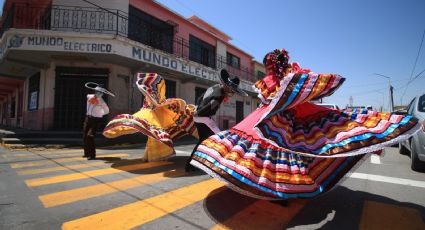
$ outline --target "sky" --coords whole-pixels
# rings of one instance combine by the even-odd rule
[[[299,62],[302,67],[308,68],[317,73],[336,73],[346,78],[345,83],[331,96],[324,99],[325,103],[334,103],[344,108],[353,98],[353,105],[372,105],[376,110],[382,106],[388,112],[389,104],[389,80],[394,89],[394,105],[406,104],[416,95],[425,93],[425,72],[421,73],[425,68],[425,41],[421,44],[425,31],[425,0],[323,0],[319,1],[309,0],[290,1],[286,0],[267,0],[257,1],[235,0],[157,0],[164,5],[185,17],[196,15],[233,38],[231,43],[252,55],[260,63],[266,53],[276,48],[284,48],[289,51],[290,61]],[[410,78],[416,78],[408,85]]]
[[[159,0],[157,1],[185,17],[196,15],[233,38],[232,43],[253,56],[260,63],[266,53],[276,48],[284,48],[289,51],[290,61],[297,61],[303,67],[318,73],[336,73],[346,78],[345,83],[331,96],[324,99],[325,103],[334,103],[344,108],[353,97],[353,105],[371,105],[377,109],[384,105],[384,110],[388,110],[389,100],[389,79],[394,88],[394,105],[406,104],[416,95],[425,93],[425,72],[420,75],[406,87],[409,80],[425,69],[425,40],[421,48],[421,43],[425,30],[425,0],[355,0],[323,0],[319,1],[307,0],[290,1],[286,0],[277,1],[267,0],[258,1],[230,0]],[[391,79],[384,77],[375,74],[385,75]]]

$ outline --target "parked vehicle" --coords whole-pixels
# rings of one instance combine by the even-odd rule
[[[338,106],[335,104],[323,104],[319,103],[316,105],[318,105],[332,109],[339,110],[340,110]]]
[[[421,131],[407,140],[399,143],[399,152],[402,154],[409,154],[410,152],[411,166],[412,170],[421,171],[425,170],[425,127],[424,129],[425,123],[425,94],[421,94],[423,95],[419,95],[412,99],[407,108],[407,110],[400,110],[393,113],[400,114],[410,114],[418,118],[420,123],[421,122],[423,126]]]

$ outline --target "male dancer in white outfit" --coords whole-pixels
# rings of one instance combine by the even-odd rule
[[[96,83],[89,82],[84,85],[90,89],[92,89],[96,92],[93,94],[87,94],[87,110],[86,115],[83,126],[84,153],[83,157],[87,157],[89,161],[90,160],[94,160],[96,157],[96,152],[94,139],[98,123],[100,122],[103,116],[109,113],[109,108],[105,102],[102,97],[104,93],[113,96],[115,95],[101,87]]]

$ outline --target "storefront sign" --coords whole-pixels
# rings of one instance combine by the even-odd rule
[[[150,50],[136,47],[132,47],[132,58],[163,67],[174,70],[180,72],[188,74],[201,78],[213,81],[218,81],[218,72],[207,68],[202,67],[201,65],[197,65],[169,56],[164,55],[159,53],[156,53]]]
[[[18,36],[16,35],[10,38],[7,48],[29,48],[31,49],[38,48],[48,51],[54,50],[61,51],[81,52],[100,53],[112,53],[112,44],[108,43],[99,42],[85,41],[81,39],[76,39],[60,37],[50,36]]]

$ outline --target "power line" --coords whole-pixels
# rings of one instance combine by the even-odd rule
[[[351,87],[349,88],[362,87],[374,85],[382,85],[382,82],[378,83],[366,84],[353,85],[353,86],[346,84],[344,85]],[[410,80],[405,79],[403,80],[390,81],[393,83],[396,82],[405,82]]]
[[[361,96],[367,94],[376,93],[378,91],[388,89],[386,88],[378,88],[380,89],[369,90],[361,92],[355,92],[356,96]],[[352,92],[342,92],[338,95],[341,95],[352,94]],[[344,94],[345,93],[347,94]]]
[[[124,16],[124,15],[117,13],[119,12],[114,12],[110,10],[98,5],[87,0],[81,0],[83,1],[100,9],[112,14],[118,16],[116,17],[121,17],[127,20],[129,20],[129,18]]]
[[[189,7],[185,4],[179,0],[175,0],[176,2],[193,13],[194,15],[199,16],[202,14],[199,14],[191,8]],[[249,50],[249,51],[253,56],[255,52],[253,52],[253,50],[239,40],[234,38],[232,38],[232,41],[236,42],[243,46],[245,48],[243,49]]]
[[[418,59],[420,55],[420,53],[424,39],[425,35],[425,28],[423,34],[421,41],[418,51],[415,61],[411,74],[409,78],[409,82],[408,82],[404,91],[401,97],[401,102],[407,90],[409,83],[410,85],[410,80],[412,80],[412,78],[414,71],[416,68],[416,66]]]
[[[401,86],[397,88],[396,89],[396,90],[406,87],[412,82],[418,78],[419,78],[421,74],[425,72],[425,69],[424,69],[419,73],[407,83],[403,86]]]

